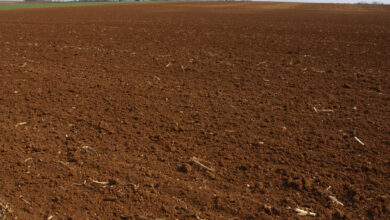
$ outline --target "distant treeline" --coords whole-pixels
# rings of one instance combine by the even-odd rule
[[[384,5],[384,3],[382,2],[375,1],[371,2],[367,2],[363,1],[361,2],[356,3],[359,4],[367,4],[380,5]]]
[[[190,0],[23,0],[26,2],[141,2],[146,1],[144,2],[162,1],[192,1]],[[199,0],[202,1],[250,1],[248,0]],[[198,0],[193,0],[196,1],[200,1]]]

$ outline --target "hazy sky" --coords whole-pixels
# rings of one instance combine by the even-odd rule
[[[304,2],[321,3],[351,3],[364,2],[368,2],[370,3],[374,1],[379,2],[385,3],[386,4],[390,4],[390,0],[261,0],[264,1],[273,1],[290,2]],[[24,1],[22,0],[0,0],[1,1]],[[252,0],[255,1],[257,0]],[[68,0],[64,0],[66,1]]]

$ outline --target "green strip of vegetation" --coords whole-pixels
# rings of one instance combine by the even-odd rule
[[[75,6],[94,5],[111,4],[120,3],[118,2],[64,2],[58,3],[54,2],[48,3],[50,2],[44,3],[24,3],[26,2],[20,3],[1,3],[0,1],[0,10],[18,9],[33,8],[37,8],[56,7],[62,7]]]

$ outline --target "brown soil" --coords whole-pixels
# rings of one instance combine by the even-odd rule
[[[306,207],[320,219],[388,219],[390,215],[390,7],[382,6],[261,3],[149,3],[4,11],[0,12],[0,217],[26,219],[290,219],[315,217],[299,217],[293,209]],[[332,202],[331,195],[343,204]]]

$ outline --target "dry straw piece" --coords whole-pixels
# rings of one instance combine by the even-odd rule
[[[338,205],[344,206],[344,204],[339,201],[336,197],[332,196],[328,196],[329,198],[332,202],[337,204]]]
[[[0,220],[5,220],[5,217],[6,219],[7,214],[12,212],[10,208],[7,203],[3,202],[2,198],[1,200],[0,198]]]
[[[314,216],[315,218],[316,214],[316,213],[308,211],[308,210],[305,209],[307,208],[295,208],[294,210],[296,211],[299,216]]]
[[[211,168],[207,166],[200,162],[200,160],[196,157],[192,157],[191,159],[191,163],[192,162],[197,165],[211,172],[215,172],[215,169],[213,168]]]
[[[15,127],[20,127],[18,126],[26,125],[28,123],[26,122],[20,122],[16,124]]]
[[[357,142],[364,146],[365,145],[359,138],[355,136],[356,137],[354,137]]]

